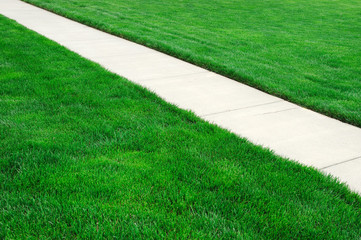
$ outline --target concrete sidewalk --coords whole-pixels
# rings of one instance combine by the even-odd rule
[[[94,29],[17,0],[0,0],[0,14],[12,19],[79,54],[84,57],[98,63],[107,69],[151,90],[167,101],[185,109],[189,109],[199,116],[250,140],[254,143],[270,148],[277,154],[320,169],[337,177],[342,181],[348,183],[351,189],[361,192],[361,129],[306,109],[227,78],[209,71],[148,48]]]

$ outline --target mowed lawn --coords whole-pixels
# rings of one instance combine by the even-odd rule
[[[86,24],[149,46],[194,63],[314,110],[352,124],[361,127],[361,1],[356,0],[225,0],[104,0],[24,0]]]
[[[329,176],[325,176],[317,171],[276,156],[268,151],[200,119],[191,113],[179,109],[167,103],[148,91],[112,73],[6,18],[0,16],[0,157],[0,238],[12,239],[25,238],[41,239],[50,238],[84,238],[153,239],[219,238],[266,239],[274,238],[335,239],[359,239],[361,235],[361,198]]]

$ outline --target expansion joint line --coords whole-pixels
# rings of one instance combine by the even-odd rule
[[[361,156],[359,156],[357,157],[343,161],[338,163],[332,164],[328,166],[321,168],[319,169],[322,170],[335,166],[343,164],[349,162],[354,161],[360,159],[361,159]]]

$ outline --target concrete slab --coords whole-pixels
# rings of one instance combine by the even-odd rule
[[[102,39],[90,41],[89,40],[69,41],[62,41],[62,45],[66,47],[71,50],[75,51],[81,55],[93,61],[97,61],[99,58],[102,59],[105,57],[112,57],[129,55],[144,54],[148,54],[154,51],[150,49],[128,41],[118,38],[113,39]]]
[[[123,57],[115,56],[101,58],[97,58],[96,62],[100,63],[102,66],[109,70],[133,81],[139,83],[146,80],[171,77],[206,72],[206,70],[201,68],[158,52],[151,52],[153,53],[145,54],[127,55]]]
[[[86,41],[99,40],[107,40],[110,36],[104,33],[100,33],[98,34],[88,30],[87,29],[69,28],[65,26],[59,27],[53,29],[50,27],[32,27],[32,25],[28,24],[27,23],[26,27],[30,28],[31,26],[34,31],[36,31],[42,35],[56,42],[61,43],[67,41],[81,41],[88,40]]]
[[[360,191],[361,179],[360,177],[361,173],[360,171],[361,167],[361,157],[353,159],[352,159],[348,161],[341,164],[335,165],[322,170],[323,172],[336,176],[341,180],[339,181],[346,183],[352,190],[356,191]]]
[[[17,0],[0,0],[0,13],[6,16],[85,57],[100,64],[111,71],[127,78],[132,81],[148,88],[166,100],[177,105],[182,108],[191,110],[204,119],[214,123],[250,140],[255,143],[268,147],[278,154],[308,165],[314,166],[337,177],[346,182],[356,191],[361,191],[361,129],[311,111],[242,84],[180,60],[148,48],[91,28],[52,13]]]
[[[200,116],[242,108],[246,108],[283,101],[278,98],[264,93],[258,90],[231,80],[220,75],[208,71],[199,73],[179,76],[169,78],[162,78],[146,80],[141,82],[142,85],[155,92],[161,97],[167,101],[175,104],[184,109],[190,110]]]
[[[116,38],[116,37],[106,33],[100,31],[96,32],[92,31],[92,28],[89,27],[59,16],[50,12],[35,7],[28,4],[24,11],[21,5],[19,5],[17,10],[7,10],[7,6],[1,9],[4,15],[10,18],[15,20],[26,27],[33,30],[46,37],[57,42],[62,41],[66,41],[97,40],[101,39],[106,40],[110,38]],[[29,10],[33,8],[33,11]]]
[[[26,7],[25,4],[23,2],[19,1],[15,1],[10,3],[10,0],[2,0],[1,2],[0,0],[1,14],[5,15],[6,13],[7,12],[13,10],[24,11],[28,10],[33,12],[34,11],[35,11],[32,5],[29,4],[28,3]]]
[[[322,115],[283,101],[272,104],[265,105],[218,114],[204,116],[205,119],[249,139],[253,142],[268,147],[278,154],[285,157],[296,160],[304,164],[320,168],[359,156],[361,156],[361,136],[359,128],[349,125],[340,122]]]

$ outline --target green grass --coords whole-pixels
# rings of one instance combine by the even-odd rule
[[[14,239],[77,238],[159,239],[214,238],[268,239],[272,238],[337,239],[361,239],[361,198],[331,177],[279,157],[228,132],[201,120],[191,113],[179,109],[165,102],[146,90],[118,76],[50,41],[5,18],[0,16],[0,157],[0,238]]]
[[[361,127],[361,14],[361,1],[356,0],[211,0],[87,0],[24,0],[86,24],[149,46],[191,62],[309,108],[357,126]]]

